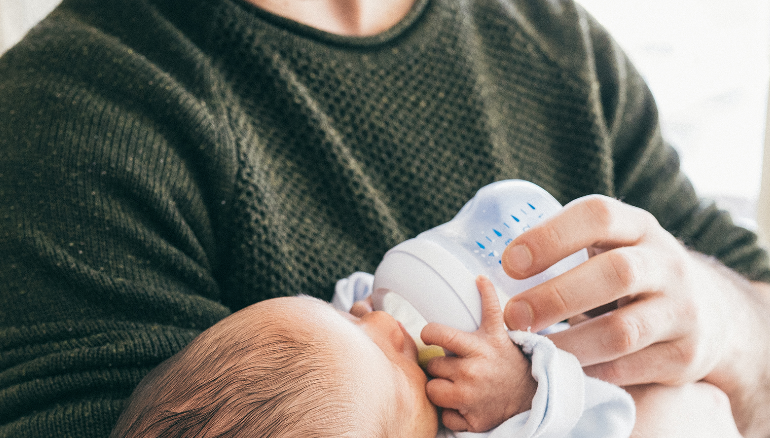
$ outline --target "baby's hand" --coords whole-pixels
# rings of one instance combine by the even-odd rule
[[[506,331],[500,306],[493,284],[481,275],[476,281],[482,300],[482,322],[480,328],[473,333],[468,333],[435,323],[430,323],[422,330],[421,337],[426,344],[440,346],[457,355],[431,359],[427,367],[428,373],[435,378],[427,383],[427,395],[434,404],[443,408],[442,419],[445,426],[452,430],[480,432],[493,428],[515,415],[531,408],[531,402],[538,386],[531,374],[531,364],[509,337]]]

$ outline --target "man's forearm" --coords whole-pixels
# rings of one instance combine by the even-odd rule
[[[770,437],[770,369],[770,284],[754,282],[750,283],[731,272],[725,273],[736,287],[738,297],[734,303],[724,303],[735,310],[732,323],[736,329],[726,334],[726,341],[731,349],[731,353],[720,367],[707,376],[705,380],[717,386],[728,395],[737,426],[744,437]]]

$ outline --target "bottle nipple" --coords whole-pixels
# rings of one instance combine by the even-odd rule
[[[418,363],[421,368],[425,370],[430,359],[436,357],[440,357],[445,356],[444,348],[434,345],[428,345],[424,344],[421,340],[414,340],[417,344],[418,350]]]

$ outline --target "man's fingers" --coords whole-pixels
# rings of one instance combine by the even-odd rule
[[[652,295],[638,300],[623,307],[577,324],[562,332],[552,334],[548,336],[556,346],[575,355],[583,367],[612,361],[622,356],[634,353],[656,343],[668,341],[680,335],[676,330],[676,319],[674,309],[661,300],[659,296]]]
[[[656,222],[649,213],[608,197],[597,195],[591,195],[569,203],[558,214],[516,238],[504,251],[502,257],[502,265],[506,273],[513,278],[523,279],[541,272],[560,260],[586,247],[611,248],[632,245],[641,240]]]
[[[468,356],[473,354],[478,348],[478,340],[471,334],[437,323],[430,323],[425,326],[421,332],[421,339],[427,345],[437,345],[459,356]]]
[[[671,341],[656,344],[635,353],[621,357],[615,360],[590,366],[584,368],[585,373],[589,376],[622,386],[626,386],[653,383],[660,383],[672,385],[679,385],[687,382],[699,380],[706,376],[688,376],[683,374],[683,370],[689,365],[690,355],[695,353],[694,347],[689,346],[682,342]],[[677,380],[672,380],[670,376],[679,376]]]
[[[572,317],[632,294],[658,291],[664,287],[668,273],[663,269],[666,264],[649,251],[639,247],[622,247],[598,255],[565,273],[519,294],[509,300],[505,307],[504,318],[506,325],[511,329],[539,331],[555,323]]]

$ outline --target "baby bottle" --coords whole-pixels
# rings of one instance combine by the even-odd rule
[[[481,321],[481,303],[475,280],[478,275],[486,275],[494,285],[502,307],[514,295],[557,276],[588,259],[585,249],[568,256],[541,273],[523,280],[512,279],[502,270],[501,257],[504,248],[516,237],[554,214],[562,208],[559,202],[545,190],[533,183],[521,180],[503,180],[483,187],[462,208],[452,220],[420,234],[390,249],[375,271],[372,297],[375,310],[385,310],[403,323],[420,347],[419,332],[427,322],[437,322],[470,332],[477,329]]]

